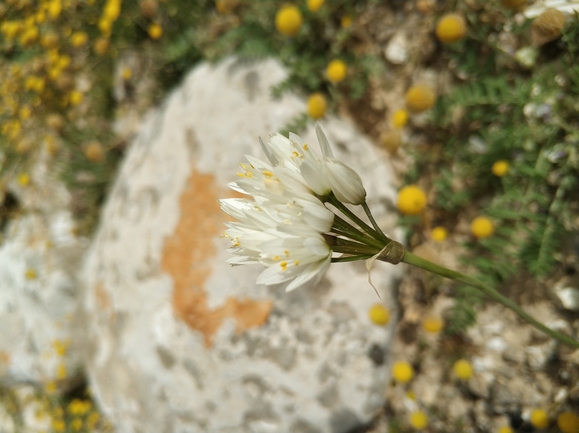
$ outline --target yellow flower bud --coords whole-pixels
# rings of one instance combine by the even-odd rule
[[[275,18],[275,22],[276,28],[278,32],[285,36],[294,36],[298,33],[302,23],[302,17],[301,13],[297,7],[293,5],[289,4],[284,6],[278,10]]]
[[[416,215],[422,212],[426,206],[427,202],[426,196],[422,189],[415,185],[408,185],[401,189],[398,195],[397,204],[398,209],[402,214],[409,215]]]
[[[307,105],[307,110],[308,114],[312,119],[316,120],[321,118],[325,115],[327,107],[327,103],[325,97],[320,93],[314,93],[308,98]]]
[[[438,38],[442,43],[449,44],[456,42],[464,37],[466,33],[466,24],[464,19],[460,14],[450,13],[443,16],[438,23],[436,29],[436,34]]]
[[[331,82],[336,83],[341,82],[346,77],[347,71],[347,67],[346,63],[341,60],[332,60],[328,65],[326,70],[326,74],[328,78]]]

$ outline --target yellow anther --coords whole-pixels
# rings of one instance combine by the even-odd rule
[[[243,170],[248,170],[249,168],[249,166],[248,165],[244,163],[240,163],[239,167],[240,166]]]
[[[232,246],[236,247],[240,246],[240,242],[236,241],[232,243]]]
[[[303,145],[303,149],[304,151],[308,151],[309,149],[309,147],[307,143]]]
[[[253,178],[253,173],[248,171],[245,173],[245,177],[249,178]]]
[[[284,250],[284,254],[287,256],[291,255],[289,254],[291,253],[287,250]]]
[[[280,256],[276,255],[271,258],[275,261],[278,261],[282,258]]]
[[[287,263],[286,261],[282,261],[281,263],[280,261],[280,267],[282,268],[282,272],[283,271],[287,270]]]
[[[236,172],[237,176],[238,176],[243,178],[244,176],[244,174],[239,172],[237,174]]]
[[[295,259],[297,260],[294,260],[294,265],[297,266],[299,265],[299,260]]]
[[[296,157],[300,157],[300,154],[298,152],[294,151],[292,151],[292,154]]]
[[[274,174],[271,171],[267,170],[263,170],[262,173],[264,176],[269,177],[273,177]]]

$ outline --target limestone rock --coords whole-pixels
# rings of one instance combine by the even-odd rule
[[[66,378],[79,367],[80,358],[74,347],[78,334],[75,327],[71,325],[77,307],[80,291],[75,275],[83,252],[86,248],[86,240],[73,235],[74,225],[70,209],[70,198],[62,184],[48,175],[47,160],[42,156],[31,171],[31,180],[24,186],[17,184],[9,185],[8,192],[18,204],[18,214],[10,219],[5,228],[0,249],[0,321],[2,328],[0,335],[0,383],[31,382],[38,384]]]
[[[228,241],[220,238],[226,219],[216,200],[234,195],[224,185],[233,180],[245,153],[263,158],[257,139],[280,130],[305,108],[305,101],[291,94],[272,101],[270,87],[284,79],[286,71],[273,60],[251,65],[230,59],[214,67],[203,63],[188,75],[183,84],[170,95],[159,110],[150,114],[131,146],[103,211],[101,223],[82,269],[86,292],[84,303],[87,327],[87,369],[94,396],[120,432],[343,432],[370,420],[383,403],[388,376],[388,349],[394,319],[387,328],[374,325],[367,318],[367,310],[379,300],[368,283],[364,263],[333,264],[323,280],[314,290],[285,293],[283,288],[256,286],[255,279],[262,269],[258,266],[230,267],[226,264]],[[368,193],[369,204],[386,230],[391,229],[396,217],[386,211],[395,198],[391,175],[379,152],[346,121],[330,118],[322,123],[337,156],[360,173]],[[390,294],[399,269],[382,263],[374,265],[372,279],[391,310],[395,309]],[[313,125],[300,136],[316,144]]]

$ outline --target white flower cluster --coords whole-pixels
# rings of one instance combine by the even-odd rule
[[[333,193],[339,201],[357,204],[363,203],[366,194],[360,178],[353,170],[334,158],[326,137],[318,124],[316,131],[324,157],[319,158],[299,136],[290,132],[289,139],[279,134],[272,135],[267,145],[261,142],[263,149],[272,165],[250,156],[246,157],[249,163],[240,165],[243,171],[237,174],[242,179],[229,185],[232,189],[252,197],[254,199],[224,199],[220,201],[222,210],[238,221],[227,223],[225,234],[232,242],[230,251],[237,255],[227,261],[235,265],[259,263],[267,267],[256,280],[258,284],[276,284],[294,280],[286,287],[287,291],[303,286],[317,284],[331,263],[332,251],[322,235],[330,231],[334,220],[334,214],[326,208],[319,198]]]

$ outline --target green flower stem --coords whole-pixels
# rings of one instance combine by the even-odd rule
[[[377,231],[383,241],[389,242],[388,238],[383,232],[376,222],[372,214],[371,213],[366,201],[365,201],[361,204],[367,216],[375,230]]]
[[[343,253],[353,255],[373,255],[377,254],[380,250],[374,247],[369,246],[362,244],[358,242],[354,242],[350,240],[340,238],[336,238],[336,244],[331,247],[332,251],[339,253]]]
[[[359,256],[354,256],[342,257],[332,258],[331,261],[332,263],[349,262],[362,260],[366,260],[372,257],[371,255],[361,255]]]
[[[516,303],[500,294],[495,290],[477,280],[459,272],[451,270],[419,257],[405,250],[402,262],[409,264],[447,278],[466,284],[479,290],[495,301],[510,309],[527,322],[542,332],[559,341],[575,348],[579,348],[579,341],[572,337],[561,333],[547,327],[528,314]]]
[[[364,233],[336,215],[335,214],[332,230],[335,233],[357,241],[363,244],[376,247],[378,251],[384,247],[382,243],[374,238]]]
[[[327,197],[328,202],[337,208],[341,212],[356,224],[364,231],[368,234],[375,239],[383,239],[389,241],[389,239],[384,239],[383,235],[382,235],[370,226],[351,211],[347,206],[342,203],[331,193]]]

